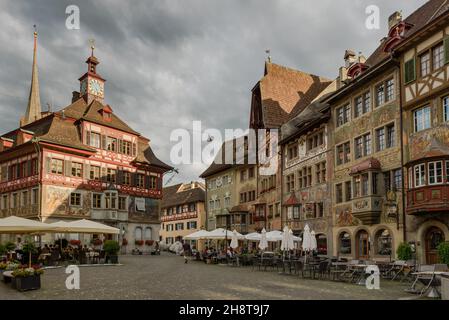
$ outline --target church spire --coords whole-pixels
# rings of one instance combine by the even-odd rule
[[[21,120],[20,127],[30,123],[35,121],[41,118],[41,108],[39,86],[38,74],[37,59],[37,35],[36,26],[35,25],[34,38],[33,60],[32,71],[32,75],[30,92],[27,109],[25,115]]]

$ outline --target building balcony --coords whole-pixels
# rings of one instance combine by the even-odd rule
[[[180,220],[191,219],[199,217],[197,212],[184,212],[186,213],[182,213],[171,215],[165,215],[161,217],[161,222],[166,222]]]
[[[352,202],[352,212],[353,216],[361,220],[362,224],[368,225],[379,224],[380,220],[382,208],[382,196],[376,196],[370,195],[372,196],[366,196],[362,197],[354,198]]]
[[[411,189],[407,191],[407,202],[406,213],[411,215],[415,214],[436,212],[449,211],[449,185],[442,185],[431,185],[418,188]]]

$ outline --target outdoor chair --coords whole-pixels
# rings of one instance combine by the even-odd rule
[[[412,293],[418,294],[421,296],[425,294],[429,289],[432,285],[433,282],[435,278],[436,265],[420,265],[417,269],[417,273],[424,272],[429,273],[427,274],[417,274],[415,279],[410,288],[406,289],[407,292]],[[419,282],[422,286],[421,289],[416,288]]]
[[[395,280],[399,275],[403,274],[403,272],[405,267],[406,261],[402,260],[396,260],[398,261],[394,261],[391,268],[388,273],[391,280]]]
[[[352,282],[354,278],[354,276],[357,271],[357,269],[353,266],[360,264],[360,261],[355,259],[349,261],[346,270],[341,274],[340,279],[341,279]]]
[[[326,260],[319,262],[317,273],[318,277],[318,279],[322,279],[321,280],[329,276],[330,271],[329,269],[330,261]],[[315,274],[314,277],[315,279]]]

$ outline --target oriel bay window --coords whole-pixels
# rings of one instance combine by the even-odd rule
[[[354,198],[368,196],[369,192],[369,173],[365,173],[357,175],[353,177],[354,185]]]
[[[100,209],[102,206],[101,201],[102,195],[97,193],[94,193],[92,196],[92,207],[96,209]]]
[[[442,161],[438,161],[436,162],[430,162],[428,163],[429,183],[430,185],[439,184],[443,183],[443,163]]]
[[[425,186],[426,184],[426,179],[425,164],[421,164],[414,167],[415,178],[414,181],[414,186],[417,187]]]

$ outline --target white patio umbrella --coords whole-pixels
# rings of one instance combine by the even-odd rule
[[[294,249],[294,240],[293,236],[294,238],[293,232],[290,228],[289,230],[288,242],[288,246],[290,250]]]
[[[238,248],[239,244],[238,246],[238,237],[237,233],[238,234],[236,230],[234,230],[232,234],[230,246],[233,250],[234,249]]]
[[[316,251],[317,249],[317,242],[316,238],[315,231],[312,230],[311,235],[311,249],[312,251]]]
[[[283,230],[281,244],[281,250],[285,251],[288,250],[289,250],[289,230],[288,226],[285,226]]]
[[[283,237],[283,232],[281,231],[275,230],[273,231],[267,232],[266,237],[268,242],[273,242],[282,241]]]
[[[307,223],[304,228],[303,237],[302,248],[305,253],[305,263],[307,258],[308,253],[312,250],[312,236],[310,232],[310,229]]]
[[[258,246],[263,252],[268,247],[268,243],[266,233],[267,235],[265,228],[262,229],[262,230],[260,242]]]
[[[233,232],[220,228],[210,231],[206,238],[209,239],[214,240],[218,240],[231,239]],[[243,235],[237,232],[237,239],[242,240],[245,238]]]
[[[253,241],[260,241],[261,239],[261,234],[257,232],[252,232],[254,233],[250,233],[244,236],[246,240]]]
[[[187,240],[198,240],[207,239],[207,237],[209,234],[209,232],[205,230],[200,230],[198,231],[183,237],[185,238],[182,239]]]
[[[0,219],[0,233],[17,234],[27,234],[40,232],[44,233],[49,232],[55,232],[55,228],[48,224],[43,223],[39,221],[27,219],[15,216],[11,216],[6,218]]]
[[[79,233],[102,234],[120,234],[120,229],[116,228],[90,220],[83,219],[79,220],[68,222],[61,221],[48,225],[53,227],[57,232],[62,233]]]

